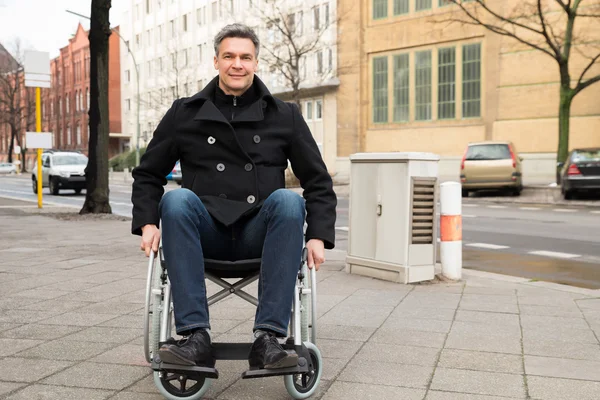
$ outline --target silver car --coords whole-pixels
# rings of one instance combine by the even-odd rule
[[[15,165],[11,163],[0,163],[0,174],[16,174],[17,170],[16,165]]]

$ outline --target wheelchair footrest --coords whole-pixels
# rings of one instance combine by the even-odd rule
[[[159,365],[159,370],[174,373],[180,373],[186,375],[190,377],[207,378],[218,379],[219,374],[216,368],[212,368],[196,366],[188,366],[172,364],[162,363],[162,361]]]
[[[252,369],[245,371],[242,375],[242,379],[248,379],[287,375],[306,373],[308,372],[308,364],[307,360],[303,357],[299,357],[298,361],[298,365],[295,367],[284,368],[274,369]]]

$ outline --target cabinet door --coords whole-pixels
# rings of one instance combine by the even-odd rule
[[[351,175],[352,179],[351,183],[349,233],[349,255],[363,258],[374,259],[375,256],[377,223],[378,169],[378,165],[374,163],[353,163],[351,166]]]
[[[377,217],[376,240],[375,258],[380,261],[403,265],[407,264],[408,237],[408,221],[407,217],[409,197],[409,186],[407,180],[407,163],[380,163],[378,174],[378,192],[381,205],[381,215]]]

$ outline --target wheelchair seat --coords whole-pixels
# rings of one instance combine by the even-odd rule
[[[261,258],[257,258],[253,259],[248,259],[236,261],[227,261],[211,259],[204,259],[205,268],[205,272],[209,272],[213,275],[223,278],[245,278],[250,275],[259,271],[261,264]]]

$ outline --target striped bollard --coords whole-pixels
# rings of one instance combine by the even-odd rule
[[[441,257],[442,275],[453,280],[460,280],[462,275],[462,214],[461,209],[462,195],[461,184],[457,182],[445,182],[440,185],[440,249]]]

